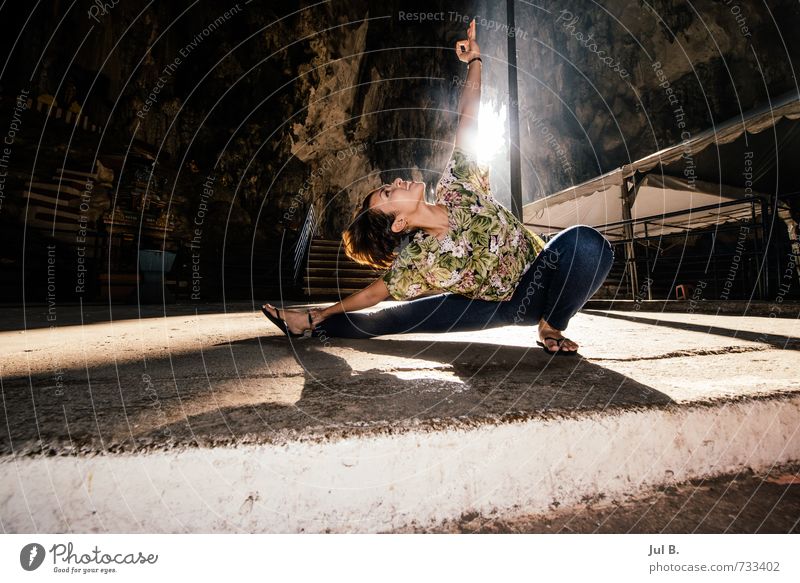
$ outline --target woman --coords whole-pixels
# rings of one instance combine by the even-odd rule
[[[477,163],[470,146],[477,133],[482,64],[473,19],[467,31],[468,39],[456,42],[457,57],[469,67],[459,105],[459,122],[454,150],[436,190],[436,203],[424,201],[425,183],[398,179],[369,193],[343,237],[346,254],[357,262],[388,271],[368,287],[325,309],[279,310],[267,303],[261,311],[287,333],[296,336],[307,330],[321,337],[365,338],[386,334],[476,330],[496,326],[538,324],[538,344],[549,354],[574,355],[579,345],[561,334],[568,322],[601,285],[611,268],[613,253],[610,243],[591,227],[580,225],[564,230],[547,243],[526,229],[509,211],[496,202],[490,191],[488,172]],[[367,314],[355,312],[390,298],[411,301]],[[400,252],[396,251],[404,234],[414,234],[410,241]]]

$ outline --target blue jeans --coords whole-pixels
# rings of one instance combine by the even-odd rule
[[[401,302],[397,305],[369,313],[353,312],[335,314],[327,318],[314,329],[313,336],[361,338],[390,334],[471,331],[494,327],[513,325],[537,325],[541,317],[557,330],[565,330],[569,321],[604,282],[612,266],[614,253],[611,244],[594,228],[584,225],[577,225],[560,232],[549,241],[520,280],[512,297],[503,301],[491,301],[472,299],[458,294],[446,293]]]

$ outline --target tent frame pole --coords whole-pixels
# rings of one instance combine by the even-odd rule
[[[770,210],[770,204],[767,200],[762,199],[761,204],[762,230],[761,244],[759,250],[763,255],[761,272],[762,276],[759,281],[763,280],[761,289],[763,295],[761,299],[767,301],[771,291],[770,280],[770,244],[772,237],[772,225],[774,225],[774,219],[771,215],[772,210],[778,211],[774,205]],[[766,233],[769,228],[769,235]],[[772,196],[770,196],[770,203],[772,199]]]
[[[652,300],[652,287],[649,282],[651,281],[650,273],[651,275],[650,265],[649,248],[648,223],[647,221],[644,221],[644,231],[645,237],[644,241],[645,245],[645,262],[646,274],[647,290],[648,300]]]
[[[636,300],[639,288],[638,275],[634,242],[634,234],[632,222],[632,206],[641,183],[641,177],[637,179],[638,172],[632,175],[633,187],[628,190],[628,180],[623,178],[621,189],[623,225],[624,236],[627,241],[624,246],[626,263],[629,269],[629,277],[631,284],[631,299]]]
[[[758,258],[761,254],[761,250],[765,226],[763,210],[763,201],[761,201],[761,218],[760,225],[756,215],[756,200],[751,200],[751,223],[754,228],[752,237],[754,250],[756,259],[754,267],[748,260],[748,271],[751,272],[744,275],[749,279],[755,274],[756,283],[756,287],[758,291],[758,300],[766,300],[766,295],[764,291],[764,278],[759,275],[759,271]]]

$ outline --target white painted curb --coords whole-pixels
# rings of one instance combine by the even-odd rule
[[[751,468],[756,471],[800,459],[800,394],[772,398],[748,399],[703,406],[699,405],[581,414],[460,429],[424,430],[346,438],[327,442],[297,441],[282,445],[255,445],[213,448],[188,448],[158,453],[98,455],[91,457],[5,457],[0,468],[0,512],[5,532],[326,532],[372,532],[389,530],[410,524],[429,525],[470,512],[504,516],[545,512],[554,507],[571,506],[603,494],[608,499],[637,495],[656,486]]]

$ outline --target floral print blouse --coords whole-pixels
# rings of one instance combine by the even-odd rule
[[[383,279],[392,297],[399,300],[410,299],[429,291],[450,292],[475,299],[502,301],[510,299],[520,279],[544,247],[544,241],[525,227],[512,213],[495,200],[490,190],[488,169],[478,164],[472,152],[456,146],[436,188],[436,202],[447,207],[450,229],[441,240],[419,229],[412,239],[398,254]]]

